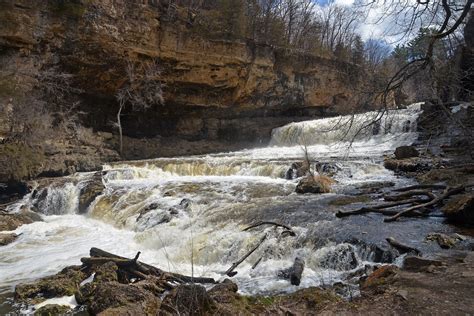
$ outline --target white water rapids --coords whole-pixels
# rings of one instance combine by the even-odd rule
[[[283,292],[298,289],[276,276],[277,271],[291,266],[295,257],[302,257],[306,263],[301,286],[306,287],[333,283],[346,277],[351,272],[372,259],[369,255],[348,244],[334,244],[316,245],[308,236],[309,230],[324,226],[324,222],[313,222],[294,226],[297,237],[283,237],[270,226],[242,232],[261,210],[274,205],[274,221],[286,222],[284,210],[278,210],[279,205],[294,195],[297,180],[285,180],[285,173],[291,163],[303,159],[302,145],[307,145],[309,156],[313,159],[331,166],[334,177],[338,182],[334,188],[339,193],[369,182],[388,181],[397,183],[403,181],[381,165],[383,154],[393,151],[397,146],[411,144],[416,138],[416,120],[421,111],[418,104],[407,109],[390,111],[379,123],[357,134],[357,130],[369,121],[376,113],[292,123],[273,130],[270,147],[202,156],[167,158],[105,165],[102,180],[106,190],[92,202],[85,214],[78,214],[80,188],[93,174],[77,174],[56,185],[50,186],[40,202],[30,194],[18,205],[37,206],[45,221],[19,227],[15,232],[22,235],[13,243],[0,249],[0,292],[10,292],[16,284],[56,273],[66,266],[78,264],[81,257],[88,256],[90,247],[97,247],[123,256],[132,257],[141,250],[140,260],[170,271],[190,275],[224,279],[224,271],[257,243],[266,231],[268,237],[262,246],[237,268],[238,273],[233,279],[238,283],[240,292],[246,294]],[[335,123],[351,128],[346,132],[332,129]],[[254,270],[252,266],[259,258],[263,258]],[[353,139],[353,144],[348,151],[348,142]]]

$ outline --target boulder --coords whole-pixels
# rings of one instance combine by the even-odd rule
[[[17,181],[13,181],[11,180],[6,183],[0,183],[0,204],[6,203],[11,201],[14,200],[22,198],[24,195],[30,192],[30,188],[25,182]]]
[[[442,266],[443,264],[441,261],[428,259],[416,256],[406,256],[403,262],[403,269],[405,270],[414,272],[427,271],[429,267],[436,266]]]
[[[404,159],[408,158],[417,157],[419,156],[419,153],[417,149],[413,146],[399,146],[401,147],[397,147],[394,153],[397,160],[398,159]]]
[[[86,212],[89,206],[96,198],[98,196],[103,193],[104,187],[102,180],[102,176],[101,172],[96,172],[91,179],[86,182],[84,186],[80,189],[79,198],[79,213],[82,214]]]
[[[458,195],[451,197],[442,209],[445,216],[451,221],[462,224],[466,225],[470,225],[474,224],[474,193],[468,193],[466,194]]]
[[[32,212],[28,210],[23,210],[16,213],[0,213],[0,231],[9,231],[14,230],[20,226],[24,224],[30,224],[37,221],[43,221],[40,215],[36,213]]]
[[[160,299],[142,287],[114,282],[93,282],[84,285],[76,295],[76,299],[79,304],[86,305],[89,312],[94,315],[98,314],[105,315],[157,315],[160,305]]]
[[[387,169],[395,171],[409,172],[422,171],[429,169],[429,165],[424,161],[418,158],[394,159],[389,158],[384,160],[384,167]]]
[[[184,284],[186,285],[181,285],[172,290],[164,299],[162,303],[162,310],[160,315],[176,314],[187,315],[201,315],[210,314],[213,309],[215,304],[214,302],[203,286],[194,284]]]
[[[37,316],[51,316],[62,315],[66,315],[71,311],[70,307],[62,305],[53,304],[49,304],[42,307],[35,311],[34,315]]]
[[[306,161],[302,161],[304,162],[294,162],[286,172],[284,177],[288,180],[296,179],[297,178],[302,177],[308,174],[310,167],[309,163]]]
[[[118,282],[118,277],[117,273],[118,267],[114,262],[110,261],[104,264],[103,264],[96,269],[93,282]]]
[[[9,244],[15,241],[18,236],[17,234],[13,233],[7,233],[5,234],[0,234],[0,246],[4,246]]]
[[[208,291],[210,298],[215,302],[219,304],[227,304],[232,303],[239,300],[239,294],[237,294],[238,289],[237,284],[226,278],[223,282],[216,285]]]
[[[80,267],[71,267],[67,267],[59,273],[55,275],[42,278],[32,283],[26,284],[20,284],[15,287],[15,299],[18,300],[23,301],[40,296],[44,298],[49,298],[74,295],[78,291],[80,283],[86,278],[86,274],[80,270]]]
[[[445,249],[449,249],[455,247],[456,245],[460,240],[457,236],[449,236],[445,234],[439,233],[431,233],[427,235],[426,240],[435,241],[436,241],[441,248]]]
[[[390,282],[396,274],[398,270],[398,267],[391,265],[384,265],[377,269],[364,280],[361,282],[360,286],[362,290],[374,289],[376,288],[383,289],[384,286],[390,283]]]
[[[330,186],[335,182],[331,178],[324,176],[319,175],[315,176],[310,175],[305,177],[300,180],[296,187],[296,193],[304,194],[305,193],[330,193]]]

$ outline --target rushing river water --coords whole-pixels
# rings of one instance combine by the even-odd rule
[[[344,241],[351,238],[350,229],[370,235],[371,227],[364,227],[364,222],[335,221],[334,214],[324,209],[329,201],[340,194],[356,192],[360,187],[373,183],[388,182],[398,185],[407,184],[409,180],[397,177],[382,166],[382,156],[398,146],[412,143],[417,138],[416,120],[421,111],[418,104],[407,109],[391,111],[376,124],[359,131],[376,113],[292,123],[274,130],[269,147],[213,155],[171,158],[109,164],[103,167],[102,181],[105,186],[103,193],[94,200],[85,213],[79,214],[79,195],[81,187],[93,177],[92,173],[76,174],[46,188],[44,194],[28,195],[19,205],[36,205],[45,221],[22,226],[14,232],[23,234],[13,243],[0,249],[0,293],[10,293],[16,284],[56,273],[63,267],[80,263],[79,258],[88,255],[90,247],[97,247],[124,256],[133,257],[137,251],[142,251],[141,260],[167,270],[189,275],[206,276],[222,279],[229,266],[249,250],[267,233],[269,237],[251,256],[235,270],[239,272],[233,279],[238,283],[240,292],[246,294],[283,292],[298,289],[276,276],[278,271],[291,265],[295,257],[303,258],[306,264],[301,287],[317,286],[345,280],[356,270],[377,260],[373,251]],[[318,195],[298,195],[293,192],[298,180],[285,180],[285,174],[291,163],[303,159],[302,145],[306,145],[310,157],[333,173],[335,193]],[[282,236],[278,228],[264,226],[245,232],[241,229],[259,220],[272,220],[291,225],[296,233],[296,237]],[[392,227],[408,230],[415,227],[394,223]]]

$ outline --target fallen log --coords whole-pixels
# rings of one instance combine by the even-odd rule
[[[388,210],[380,209],[373,207],[364,207],[362,208],[357,210],[349,211],[339,211],[336,213],[336,217],[340,218],[349,216],[354,215],[358,215],[370,213],[376,213],[384,215],[392,216],[398,214],[399,212],[395,210]],[[411,215],[410,213],[407,217],[426,217],[429,215],[414,211]]]
[[[419,209],[428,207],[433,206],[441,202],[446,198],[450,196],[461,192],[465,189],[463,186],[453,188],[447,187],[446,188],[441,195],[430,201],[429,202],[413,206],[407,209],[401,211],[394,215],[394,216],[387,218],[384,219],[384,222],[389,222],[396,221],[399,217],[404,216],[414,211]]]
[[[403,192],[399,194],[393,195],[385,195],[384,198],[387,201],[401,201],[414,196],[419,196],[421,195],[426,196],[431,200],[435,199],[436,197],[433,193],[427,190],[411,190],[409,191]]]
[[[418,255],[421,255],[421,251],[415,248],[408,245],[402,243],[391,237],[386,238],[386,240],[390,245],[398,250],[402,253],[413,252]]]
[[[283,232],[292,236],[296,236],[296,235],[292,228],[286,225],[275,222],[269,221],[262,221],[251,225],[244,229],[243,230],[243,231],[247,231],[254,228],[264,225],[271,225],[284,228],[287,229]]]
[[[232,266],[224,273],[228,276],[231,277],[235,275],[237,273],[233,273],[233,270],[239,265],[247,258],[256,250],[258,249],[260,245],[264,242],[267,237],[266,233],[257,244],[240,259],[232,264]]]
[[[90,256],[94,258],[102,258],[124,260],[128,262],[134,261],[135,263],[132,267],[137,270],[137,271],[146,275],[152,274],[158,277],[166,276],[166,278],[173,282],[180,283],[196,283],[215,284],[216,282],[213,278],[199,277],[188,276],[175,273],[167,272],[153,266],[138,261],[138,257],[140,253],[138,253],[134,259],[130,259],[113,254],[105,251],[94,247],[90,249]]]
[[[410,191],[412,190],[425,189],[442,190],[446,188],[446,185],[430,184],[417,184],[419,185],[414,185],[406,187],[395,189],[392,191],[401,192]]]
[[[284,279],[289,279],[292,285],[296,285],[296,286],[300,285],[301,281],[302,274],[304,270],[305,263],[303,259],[297,257],[295,259],[292,267],[279,271],[278,276]]]

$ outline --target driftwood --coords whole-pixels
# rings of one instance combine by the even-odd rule
[[[427,190],[409,190],[411,191],[407,191],[394,195],[385,195],[384,198],[387,201],[402,201],[410,197],[423,195],[428,197],[428,198],[432,200],[436,198],[436,196],[431,192]]]
[[[452,195],[460,193],[464,191],[464,186],[459,186],[461,187],[449,188],[451,187],[446,187],[446,188],[441,195],[430,201],[426,203],[413,206],[407,209],[401,211],[395,215],[391,217],[387,218],[384,219],[385,222],[390,222],[395,221],[400,217],[410,213],[421,208],[424,208],[436,205],[446,198]]]
[[[398,250],[402,253],[413,252],[418,255],[421,255],[421,251],[415,248],[408,245],[402,243],[391,237],[386,238],[386,240],[390,245]]]
[[[452,188],[442,185],[418,185],[400,188],[393,191],[401,193],[384,196],[384,199],[390,202],[372,206],[350,211],[338,211],[335,216],[340,218],[354,215],[358,215],[370,213],[378,213],[389,217],[385,218],[383,222],[390,222],[395,221],[401,217],[437,217],[440,215],[429,215],[433,208],[433,207],[443,202],[443,200],[449,197],[449,196],[461,193],[467,188],[473,185],[460,186]],[[444,189],[444,192],[435,194],[427,189],[437,190]],[[391,208],[400,206],[403,205],[409,205],[403,209],[389,210]]]
[[[102,264],[106,262],[112,261],[120,268],[125,270],[131,274],[142,279],[148,276],[155,276],[160,278],[164,278],[167,282],[184,283],[206,283],[213,284],[217,282],[212,278],[187,276],[175,273],[166,272],[153,266],[138,261],[138,258],[141,252],[138,252],[134,259],[130,259],[113,254],[97,248],[90,248],[90,258],[80,258],[84,265],[88,266],[96,264]]]
[[[269,221],[262,221],[251,225],[243,230],[243,231],[247,231],[254,228],[264,225],[273,225],[273,226],[285,228],[285,231],[281,234],[288,234],[292,236],[296,236],[292,228],[286,225],[275,222]]]
[[[292,285],[300,285],[301,281],[302,274],[304,270],[305,263],[304,260],[297,257],[295,259],[292,267],[279,271],[278,276],[285,279],[289,279]]]
[[[403,192],[408,191],[421,189],[425,189],[442,190],[446,188],[446,186],[444,185],[439,185],[433,184],[435,185],[425,184],[418,184],[420,185],[416,185],[400,188],[393,190],[396,192]]]
[[[258,249],[260,245],[264,242],[267,237],[266,233],[257,244],[240,259],[232,264],[232,266],[224,273],[230,277],[234,276],[236,274],[233,270],[239,265],[247,258],[256,250]]]
[[[349,216],[354,215],[359,215],[369,213],[376,213],[391,216],[398,214],[400,212],[393,210],[388,210],[380,209],[373,207],[364,207],[362,208],[357,210],[351,211],[338,211],[335,216],[340,218]],[[407,217],[426,217],[429,215],[415,211],[412,213],[407,215]]]

